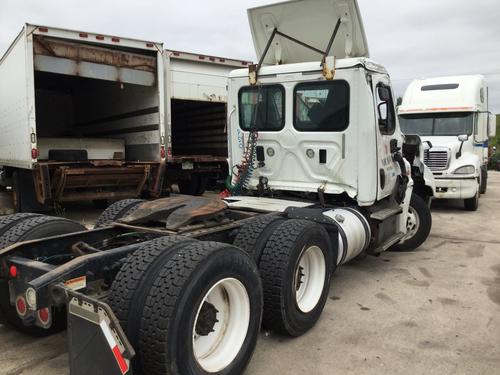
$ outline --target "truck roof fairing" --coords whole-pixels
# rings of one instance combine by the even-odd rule
[[[461,76],[439,77],[415,80],[410,83],[404,95],[402,104],[398,110],[400,115],[416,113],[441,112],[471,112],[481,110],[487,108],[487,91],[483,89],[486,85],[483,75],[468,75],[466,76]]]

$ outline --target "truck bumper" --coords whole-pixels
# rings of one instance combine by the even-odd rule
[[[466,199],[474,197],[477,191],[478,187],[478,183],[476,178],[458,179],[440,179],[436,178],[435,181],[436,191],[435,198],[442,199]]]

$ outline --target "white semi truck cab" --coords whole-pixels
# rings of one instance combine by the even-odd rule
[[[402,130],[405,134],[418,134],[429,147],[425,152],[424,161],[434,174],[436,186],[435,198],[463,199],[465,210],[477,210],[480,194],[486,193],[487,183],[488,144],[490,137],[495,137],[496,127],[496,117],[488,110],[488,88],[484,77],[480,75],[442,77],[413,81],[408,87],[398,111]]]
[[[233,71],[230,76],[228,97],[229,165],[233,173],[229,189],[234,195],[232,206],[242,208],[261,204],[263,197],[293,199],[333,209],[323,214],[350,227],[347,235],[362,239],[350,248],[339,249],[339,265],[363,252],[379,253],[397,244],[415,248],[425,240],[430,229],[430,215],[424,207],[420,219],[412,202],[427,204],[433,194],[431,173],[419,162],[423,147],[418,136],[405,139],[399,128],[389,74],[383,66],[370,59],[368,46],[357,2],[353,0],[323,0],[319,1],[295,1],[270,5],[249,10],[250,26],[259,63],[248,68]],[[279,210],[280,205],[266,200],[261,208]],[[342,210],[346,207],[355,211],[355,216],[344,215]]]

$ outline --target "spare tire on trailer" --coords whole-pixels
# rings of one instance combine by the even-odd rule
[[[142,373],[150,375],[177,374],[193,375],[213,373],[222,374],[242,374],[254,351],[262,317],[262,290],[257,268],[253,261],[244,251],[231,245],[213,242],[204,242],[200,241],[177,249],[171,259],[165,263],[153,284],[146,301],[141,322],[139,351],[142,361]]]
[[[299,336],[311,329],[322,314],[328,295],[333,265],[332,249],[330,240],[327,230],[317,223],[305,220],[289,219],[278,226],[270,237],[263,251],[259,266],[263,285],[264,303],[263,326],[268,329],[292,336]]]
[[[258,264],[259,264],[262,252],[269,238],[277,227],[284,221],[287,220],[283,217],[275,214],[269,214],[265,215],[260,215],[247,219],[241,221],[241,226],[232,244],[247,252],[254,260]]]
[[[109,292],[108,303],[118,319],[126,335],[133,347],[137,347],[140,322],[148,293],[159,272],[164,264],[173,256],[176,250],[196,241],[192,238],[180,236],[170,236],[166,237],[161,237],[144,243],[135,251],[129,256],[125,260],[114,280]],[[135,364],[134,368],[140,368],[140,352],[134,360]]]
[[[2,218],[4,223],[10,221],[14,225],[10,225],[5,231],[6,226],[0,227],[0,249],[4,248],[18,242],[39,239],[59,235],[77,232],[87,230],[84,226],[76,222],[63,218],[29,214],[15,214],[8,218]],[[7,280],[0,280],[0,313],[8,323],[23,332],[29,334],[37,336],[45,336],[59,331],[65,328],[66,320],[64,309],[52,309],[52,325],[47,329],[36,326],[25,326],[19,317],[15,307],[11,305],[9,288]]]
[[[94,227],[97,228],[109,225],[118,220],[132,213],[138,209],[140,203],[145,202],[145,200],[139,199],[124,199],[116,202],[110,205],[98,218]]]

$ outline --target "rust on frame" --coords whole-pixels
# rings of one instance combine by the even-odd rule
[[[76,61],[83,61],[92,63],[108,65],[123,68],[127,68],[155,73],[156,71],[156,57],[106,48],[93,46],[87,44],[77,43],[35,35],[34,38],[34,51],[35,55],[42,55],[68,59]]]
[[[36,193],[38,202],[44,204],[48,199],[60,202],[69,202],[108,199],[121,199],[139,196],[145,188],[152,171],[152,166],[146,163],[142,164],[122,165],[122,162],[114,163],[101,163],[96,161],[97,166],[61,165],[54,163],[39,163],[33,174]]]

